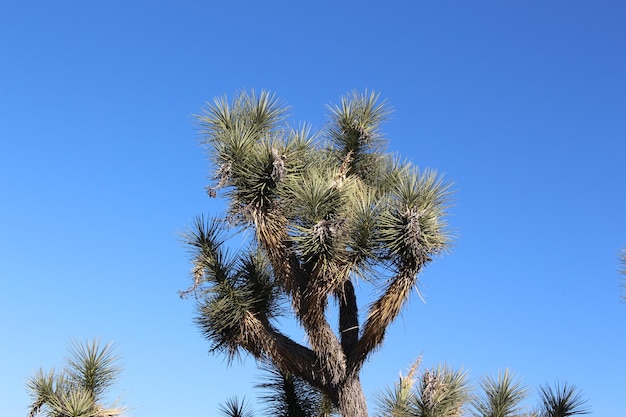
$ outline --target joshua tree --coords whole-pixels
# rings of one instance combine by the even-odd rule
[[[113,383],[121,370],[115,364],[117,358],[113,353],[112,345],[108,344],[101,348],[97,340],[83,344],[74,344],[62,372],[38,370],[28,382],[27,386],[32,398],[29,415],[31,417],[41,414],[51,417],[111,417],[123,414],[124,409],[120,407],[104,407],[101,402],[103,396]]]
[[[193,286],[183,294],[193,294],[199,299],[197,322],[215,352],[223,352],[231,360],[239,353],[249,353],[260,362],[271,363],[283,374],[302,380],[319,392],[344,416],[363,417],[369,415],[358,374],[374,350],[381,347],[388,327],[400,313],[412,290],[417,289],[419,272],[438,254],[445,250],[450,240],[445,221],[449,189],[436,172],[417,168],[385,152],[385,140],[379,127],[390,112],[376,93],[354,93],[342,98],[339,105],[331,106],[328,128],[314,135],[308,127],[290,128],[286,122],[286,110],[275,97],[265,92],[240,93],[230,104],[226,98],[217,99],[198,117],[213,166],[215,183],[206,191],[214,198],[222,189],[229,204],[226,215],[206,220],[200,215],[183,237],[192,250]],[[279,330],[275,319],[282,314],[295,317],[307,336],[307,344],[298,343]],[[370,300],[364,322],[360,321],[354,283],[358,280],[375,286],[378,298]],[[230,254],[225,245],[229,232],[248,230],[246,247],[235,254]],[[338,328],[333,330],[327,316],[329,300],[335,299],[338,307]]]

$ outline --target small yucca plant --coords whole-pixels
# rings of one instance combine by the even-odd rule
[[[554,387],[546,386],[539,387],[540,399],[540,405],[537,413],[538,417],[567,417],[577,415],[588,414],[587,401],[582,396],[575,386],[557,382]]]
[[[461,370],[453,370],[447,366],[442,366],[417,372],[421,358],[415,362],[406,376],[401,375],[399,380],[391,390],[386,390],[378,399],[378,417],[461,417],[465,411],[470,397],[470,388],[466,372]]]
[[[113,351],[113,345],[109,344],[101,347],[97,339],[83,344],[74,343],[62,372],[57,372],[53,370],[46,372],[40,369],[28,380],[27,386],[32,399],[28,416],[33,417],[40,414],[50,417],[68,416],[79,417],[111,417],[123,414],[126,409],[113,405],[106,408],[102,403],[103,396],[113,384],[117,378],[121,370],[116,364],[118,358]]]
[[[473,409],[472,414],[476,417],[514,417],[521,416],[523,411],[522,402],[528,395],[528,388],[507,369],[503,373],[499,372],[496,378],[490,377],[486,377],[482,379],[480,384],[481,394],[475,397],[472,403]]]

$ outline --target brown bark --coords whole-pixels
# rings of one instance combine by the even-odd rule
[[[368,417],[367,405],[358,374],[356,374],[349,377],[333,389],[331,398],[337,408],[343,417]]]
[[[307,334],[309,343],[312,349],[319,357],[330,384],[336,384],[344,378],[346,374],[346,359],[339,340],[333,331],[324,314],[326,309],[327,298],[327,294],[319,291],[313,285],[313,288],[305,288],[301,297],[301,302],[299,306],[297,315]]]
[[[270,360],[280,369],[295,376],[303,379],[319,389],[324,390],[328,383],[328,379],[317,354],[308,348],[297,343],[274,328],[266,319],[260,320],[249,313],[243,323],[242,337],[239,342],[241,346],[259,360]]]
[[[341,337],[341,344],[344,354],[348,356],[358,341],[359,333],[358,308],[353,284],[350,280],[346,280],[344,283],[342,292],[337,295],[339,302],[339,330]]]
[[[281,369],[297,377],[301,378],[328,395],[343,417],[368,417],[367,403],[363,392],[358,373],[352,373],[334,384],[324,375],[328,370],[320,366],[319,359],[313,351],[297,343],[283,335],[266,322],[249,315],[246,321],[245,331],[247,340],[241,344],[258,359],[270,359]]]

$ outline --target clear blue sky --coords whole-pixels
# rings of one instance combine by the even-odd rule
[[[208,100],[246,88],[270,89],[291,105],[293,120],[323,126],[327,104],[354,88],[378,90],[396,110],[386,127],[391,149],[419,164],[443,171],[458,191],[449,222],[458,236],[451,254],[437,259],[421,276],[425,304],[415,295],[362,376],[370,400],[422,353],[427,366],[442,362],[469,369],[474,380],[509,366],[531,386],[562,380],[579,385],[597,416],[620,416],[626,408],[626,304],[621,303],[617,253],[626,243],[626,4],[622,1],[271,1],[3,1],[0,10],[0,408],[3,417],[27,415],[26,379],[37,369],[58,366],[71,340],[97,337],[117,344],[125,370],[116,388],[134,417],[215,416],[217,405],[233,395],[253,397],[258,375],[250,358],[228,368],[222,358],[208,355],[208,346],[192,323],[193,303],[176,295],[190,283],[187,253],[177,237],[197,213],[217,214],[221,207],[203,193],[209,170],[192,117]]]

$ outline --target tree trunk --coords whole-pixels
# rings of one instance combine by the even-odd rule
[[[336,405],[343,417],[368,417],[367,405],[358,374],[350,377],[337,387],[336,398]]]

